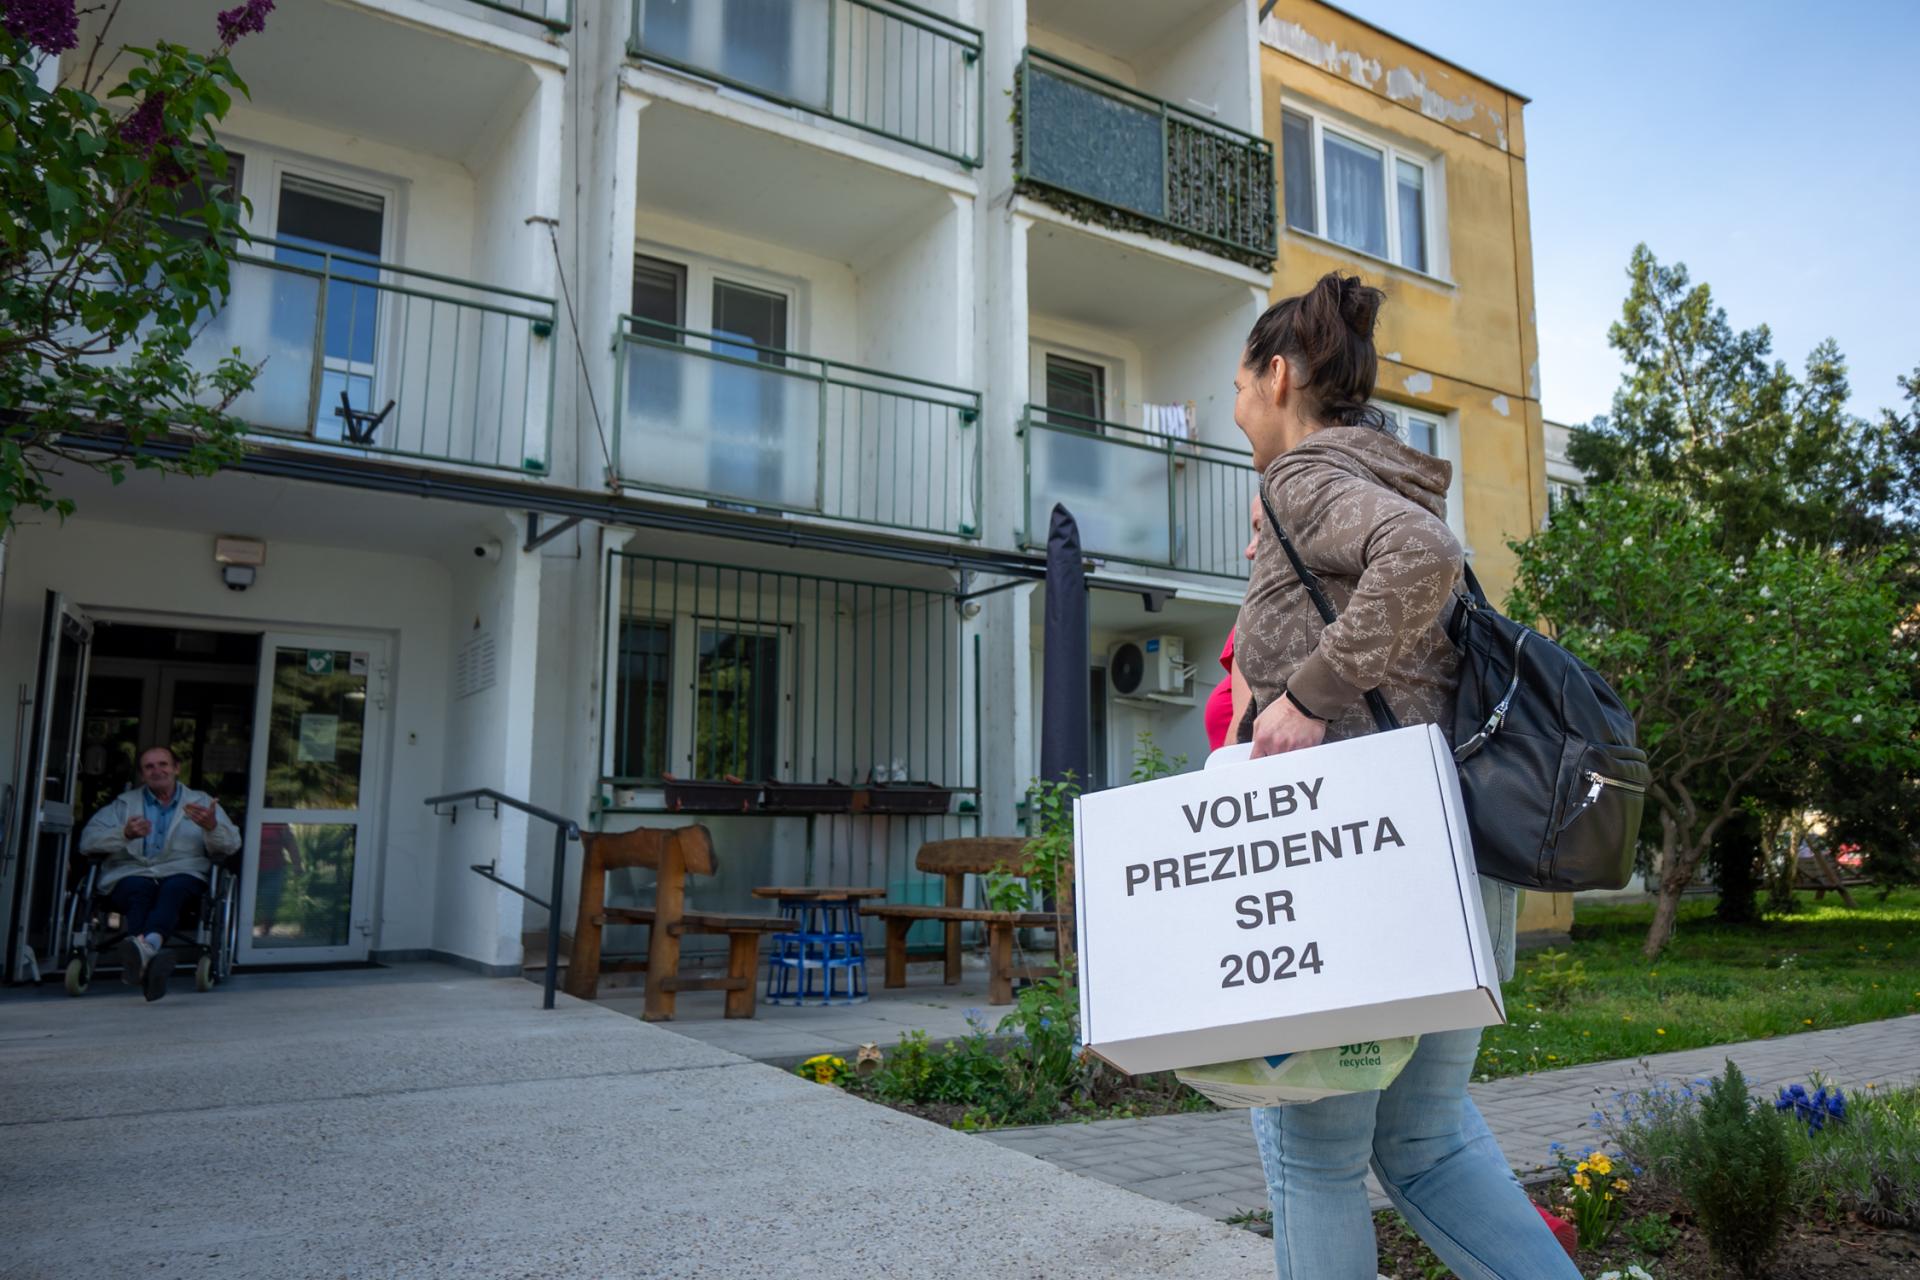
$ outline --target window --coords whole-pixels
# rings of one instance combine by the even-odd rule
[[[1092,429],[1093,423],[1105,418],[1106,386],[1106,370],[1100,365],[1048,353],[1045,357],[1045,408],[1063,414],[1061,424]]]
[[[1445,503],[1445,519],[1464,547],[1466,542],[1463,506],[1462,463],[1455,426],[1449,416],[1389,402],[1375,401],[1374,406],[1386,414],[1398,438],[1415,448],[1452,463],[1453,472]]]
[[[662,326],[666,329],[677,330],[686,326],[687,269],[684,265],[637,253],[634,260],[631,313],[639,323],[636,331],[646,332],[648,326]],[[678,340],[677,334],[662,331],[650,335],[668,340]]]
[[[1282,158],[1286,225],[1423,273],[1440,274],[1434,253],[1439,165],[1388,142],[1290,107],[1282,112]]]
[[[657,778],[668,771],[667,736],[671,698],[671,625],[664,621],[628,618],[621,622],[617,671],[617,715],[614,772],[622,777]]]
[[[339,413],[343,395],[355,410],[373,409],[381,291],[376,287],[381,272],[374,262],[383,252],[386,202],[384,196],[290,173],[282,173],[278,192],[275,257],[281,263],[328,272],[320,391],[313,430],[322,439],[341,440],[345,423]],[[313,299],[294,289],[276,294],[273,325],[275,338],[301,347],[311,342],[314,314]]]
[[[735,777],[756,780],[781,777],[779,739],[781,716],[780,639],[777,635],[703,624],[699,632],[699,650],[695,689],[694,775],[701,778]]]

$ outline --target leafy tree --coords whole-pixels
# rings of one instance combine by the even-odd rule
[[[1520,560],[1512,610],[1551,621],[1561,641],[1610,679],[1636,713],[1653,775],[1648,816],[1657,826],[1661,853],[1659,902],[1644,950],[1656,957],[1671,936],[1681,893],[1762,770],[1797,759],[1837,756],[1871,769],[1913,770],[1920,712],[1904,694],[1914,660],[1908,610],[1890,580],[1895,551],[1856,557],[1776,539],[1741,555],[1723,550],[1726,534],[1716,512],[1658,485],[1601,484],[1539,534],[1514,546]]]
[[[11,528],[23,508],[70,514],[74,503],[54,490],[62,465],[97,468],[119,483],[129,465],[207,475],[240,454],[243,424],[227,411],[256,373],[235,352],[213,363],[190,350],[196,329],[224,300],[240,210],[224,185],[229,163],[214,130],[244,85],[228,57],[236,41],[261,29],[274,0],[250,0],[219,14],[214,51],[202,55],[176,43],[115,52],[109,45],[110,12],[74,73],[48,88],[57,57],[78,46],[75,0],[0,0],[0,353],[0,529]],[[164,462],[143,448],[174,428],[187,448]],[[77,428],[111,439],[110,452],[79,449],[66,437]],[[124,78],[101,95],[112,67],[131,58]]]
[[[1815,347],[1800,378],[1771,356],[1771,334],[1765,326],[1736,332],[1706,284],[1693,284],[1683,263],[1665,267],[1641,244],[1629,264],[1630,292],[1608,339],[1627,365],[1610,414],[1574,431],[1568,455],[1597,484],[1622,481],[1668,486],[1716,514],[1722,546],[1738,553],[1781,536],[1796,544],[1861,549],[1905,541],[1920,512],[1920,370],[1901,382],[1911,409],[1868,422],[1846,413],[1850,391],[1843,359],[1831,339]]]

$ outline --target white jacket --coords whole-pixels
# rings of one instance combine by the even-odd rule
[[[135,787],[121,794],[92,817],[83,830],[79,847],[82,854],[107,853],[98,887],[103,890],[129,875],[142,875],[157,880],[184,873],[206,881],[211,867],[211,856],[223,858],[239,849],[242,836],[227,815],[209,795],[181,785],[161,856],[148,860],[145,837],[127,838],[123,832],[130,819],[145,816],[144,786]],[[214,807],[215,827],[206,832],[184,815],[188,804]]]

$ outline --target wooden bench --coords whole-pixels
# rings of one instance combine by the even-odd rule
[[[584,864],[572,953],[565,982],[568,994],[594,1000],[602,972],[644,972],[647,976],[642,1017],[647,1021],[672,1020],[679,991],[723,990],[726,1018],[751,1018],[755,1011],[754,991],[760,935],[789,928],[791,922],[781,917],[695,912],[685,910],[685,880],[688,875],[714,875],[716,867],[711,835],[703,825],[691,825],[673,829],[640,829],[622,833],[583,833]],[[726,976],[680,974],[681,939],[688,935],[726,936],[729,946]],[[605,905],[607,871],[635,867],[656,871],[653,908]],[[601,929],[608,924],[643,924],[649,926],[646,959],[603,962]]]
[[[1023,837],[966,837],[928,842],[919,849],[914,863],[920,872],[944,877],[943,905],[883,905],[866,908],[863,914],[886,921],[885,987],[905,987],[907,933],[915,923],[931,920],[944,922],[944,984],[953,986],[961,980],[961,927],[968,922],[985,924],[988,937],[990,1005],[1012,1004],[1015,979],[1033,980],[1056,975],[1058,966],[1028,966],[1015,969],[1012,956],[1014,929],[1046,927],[1056,928],[1056,955],[1065,918],[1044,912],[1011,912],[964,907],[965,877],[969,874],[985,874],[1004,868],[1008,874],[1027,875],[1030,869]]]

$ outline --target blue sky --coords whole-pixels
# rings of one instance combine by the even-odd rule
[[[1798,370],[1812,345],[1831,335],[1848,359],[1856,414],[1896,404],[1895,377],[1920,365],[1920,96],[1911,77],[1920,59],[1920,0],[1848,0],[1820,5],[1692,0],[1573,2],[1566,0],[1343,0],[1359,16],[1533,99],[1525,113],[1544,409],[1549,420],[1579,422],[1608,409],[1620,369],[1604,335],[1625,297],[1625,266],[1634,243],[1645,240],[1662,261],[1684,261],[1696,281],[1706,280],[1736,327],[1770,326],[1776,355]]]

